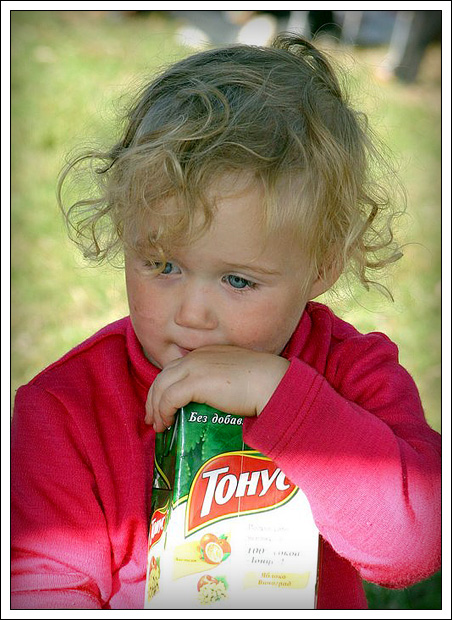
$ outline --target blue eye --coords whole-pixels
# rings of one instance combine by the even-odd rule
[[[166,275],[172,273],[174,269],[174,267],[173,263],[169,262],[166,262],[164,267],[161,273]],[[159,267],[161,264],[160,262]]]
[[[254,283],[239,276],[233,275],[229,275],[225,277],[225,279],[229,285],[235,289],[241,290],[247,288],[252,288],[256,285]]]
[[[157,261],[146,261],[146,266],[150,267],[154,270],[158,270],[160,274],[167,275],[174,273],[178,273],[178,267],[169,261],[165,263]]]

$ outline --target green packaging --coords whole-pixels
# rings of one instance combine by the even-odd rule
[[[285,475],[275,463],[243,442],[243,418],[196,403],[192,403],[179,411],[173,426],[156,437],[153,485],[149,533],[146,590],[144,607],[151,609],[315,609],[319,536],[307,498]]]

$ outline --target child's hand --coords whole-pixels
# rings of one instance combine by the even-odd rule
[[[260,414],[286,372],[290,362],[274,354],[259,352],[231,346],[209,346],[192,351],[184,357],[175,360],[166,366],[156,378],[149,391],[146,404],[146,423],[152,424],[156,432],[161,432],[173,423],[176,411],[190,402],[204,403],[219,410],[244,416],[255,416]]]

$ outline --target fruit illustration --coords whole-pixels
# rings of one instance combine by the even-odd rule
[[[159,585],[160,571],[159,560],[152,556],[149,563],[149,571],[147,585],[147,600],[150,601],[155,595],[159,590]]]
[[[210,575],[203,575],[199,580],[197,585],[198,593],[204,585],[213,585],[218,584],[218,580]]]
[[[231,547],[225,535],[218,537],[210,532],[201,538],[200,545],[200,550],[202,559],[211,564],[218,564],[227,558],[231,552]]]
[[[223,599],[227,598],[228,585],[225,577],[220,577],[216,578],[209,575],[205,575],[200,578],[197,585],[198,593],[198,600],[204,605],[211,605]]]
[[[200,543],[200,547],[203,552],[205,548],[208,543],[212,542],[217,540],[217,536],[211,533],[207,533],[201,538]]]
[[[215,541],[207,543],[204,549],[204,558],[206,562],[213,564],[218,564],[222,561],[224,554],[223,550],[219,543]]]
[[[217,540],[220,545],[222,549],[224,554],[230,554],[231,552],[231,548],[230,544],[226,538],[221,537]]]

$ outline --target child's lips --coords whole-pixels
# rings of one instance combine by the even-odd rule
[[[212,346],[212,344],[206,344],[208,343],[197,346],[187,347],[186,347],[176,344],[176,346],[179,352],[183,357],[196,350],[202,347],[207,346]]]
[[[188,349],[181,347],[177,345],[177,347],[182,356],[183,357],[184,357],[194,349]]]

